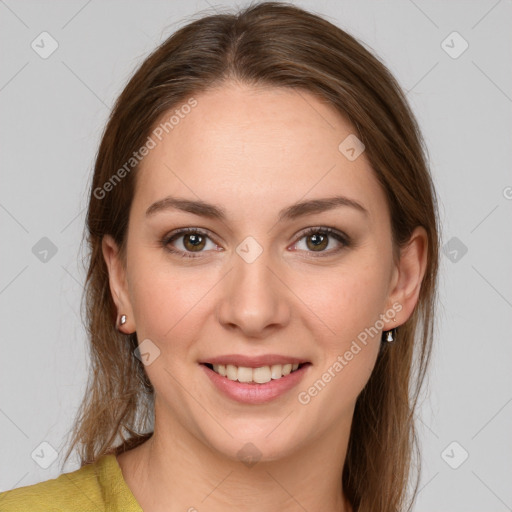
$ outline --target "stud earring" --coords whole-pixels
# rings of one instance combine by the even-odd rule
[[[122,314],[124,315],[121,315],[120,321],[120,325],[124,325],[126,323],[126,319],[127,319],[126,315]]]

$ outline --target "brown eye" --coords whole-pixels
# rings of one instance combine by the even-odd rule
[[[301,243],[302,239],[306,239],[305,248],[305,253],[318,253],[318,256],[328,256],[338,252],[350,245],[350,238],[346,235],[331,228],[325,227],[321,227],[319,228],[310,228],[305,232],[303,232],[299,242],[296,243],[297,247]],[[331,239],[335,239],[335,247],[328,250],[325,249],[331,245]]]
[[[307,247],[314,251],[320,250],[324,250],[328,245],[328,237],[324,234],[315,233],[315,234],[307,236]]]
[[[217,246],[211,240],[211,239],[207,233],[201,230],[192,228],[186,228],[165,237],[161,242],[163,247],[170,252],[184,258],[190,258],[199,257],[203,253],[208,241],[213,245],[212,249],[215,250]],[[194,253],[197,253],[197,257]]]
[[[198,234],[187,234],[183,236],[183,240],[184,240],[183,244],[187,250],[194,251],[201,251],[204,247],[206,243],[206,237]]]

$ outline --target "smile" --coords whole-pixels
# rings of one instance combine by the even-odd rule
[[[280,397],[289,396],[289,392],[296,388],[310,371],[312,364],[298,360],[291,362],[287,362],[288,358],[279,357],[245,358],[237,356],[227,358],[222,356],[211,362],[204,361],[199,364],[214,389],[222,395],[232,400],[249,405],[254,405],[267,403]],[[250,366],[246,366],[231,364],[237,361]],[[227,359],[232,359],[229,363]]]
[[[263,384],[271,381],[280,379],[299,369],[300,365],[296,363],[278,364],[263,366],[255,368],[241,366],[237,366],[230,364],[210,364],[205,364],[216,373],[232,381],[237,381],[243,383]]]

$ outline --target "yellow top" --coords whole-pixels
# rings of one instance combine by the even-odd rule
[[[124,480],[122,472],[114,454],[101,456],[95,463],[85,465],[74,472],[64,473],[54,479],[0,493],[0,512],[143,512],[141,507],[138,503]]]

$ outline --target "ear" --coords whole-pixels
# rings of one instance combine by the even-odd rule
[[[399,311],[397,308],[396,322],[391,321],[385,326],[385,330],[391,329],[405,323],[412,314],[417,303],[419,296],[422,281],[425,273],[427,261],[428,237],[426,231],[422,226],[417,226],[406,245],[400,251],[399,263],[394,270],[388,307],[391,308],[393,304],[399,303],[402,307]]]
[[[125,269],[119,253],[119,248],[111,235],[105,235],[102,240],[102,252],[108,269],[110,290],[117,310],[117,314],[116,325],[119,330],[126,334],[132,333],[136,330],[133,311],[130,303]],[[121,315],[126,315],[126,323],[120,326],[119,322]]]

